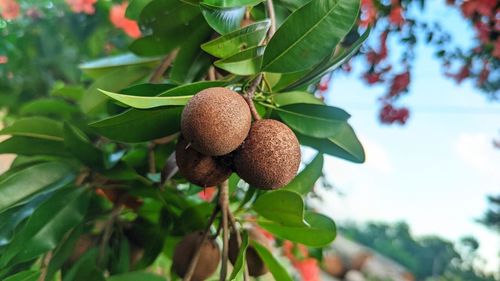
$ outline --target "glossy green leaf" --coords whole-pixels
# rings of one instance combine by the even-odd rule
[[[18,172],[0,182],[0,212],[11,206],[36,193],[48,188],[50,186],[62,181],[66,183],[70,182],[74,176],[74,171],[64,163],[52,162],[47,163],[43,163],[32,166]]]
[[[323,164],[324,160],[322,155],[324,154],[318,153],[314,159],[288,184],[283,188],[297,192],[304,195],[311,191],[314,186],[315,182],[319,179],[322,174]]]
[[[133,20],[138,20],[141,13],[145,6],[151,2],[153,0],[134,0],[130,1],[125,14],[126,17]]]
[[[283,266],[267,248],[254,240],[251,240],[250,243],[269,270],[274,278],[274,280],[287,281],[294,281]]]
[[[201,48],[208,53],[216,57],[221,58],[229,57],[247,49],[253,47],[260,45],[264,39],[270,26],[270,20],[265,20],[254,23],[230,33],[224,35],[202,45]]]
[[[334,50],[337,45],[340,41],[350,30],[357,19],[360,5],[360,0],[317,0],[309,2],[297,10],[288,17],[275,34],[268,44],[263,59],[263,70],[269,72],[287,73],[306,69],[318,63]]]
[[[263,228],[280,238],[303,244],[312,247],[323,247],[329,245],[336,238],[336,226],[333,220],[326,216],[308,211],[305,215],[306,220],[310,226],[306,227],[283,226],[273,222],[263,221],[259,221],[259,225]]]
[[[210,35],[210,27],[204,22],[193,32],[189,36],[186,41],[182,44],[181,48],[175,60],[169,75],[169,80],[179,84],[189,83],[196,79],[202,71],[206,75],[206,71],[211,64],[211,58],[200,49],[200,45],[207,40]]]
[[[139,84],[131,86],[120,91],[120,94],[138,96],[156,96],[162,93],[175,87],[176,87],[176,85],[168,83],[164,84],[142,83],[144,84]]]
[[[104,162],[104,154],[96,147],[92,144],[88,138],[82,131],[75,127],[66,123],[64,125],[64,141],[66,146],[71,153],[80,161],[86,165],[90,167],[97,168],[102,167]]]
[[[323,77],[326,73],[334,70],[350,59],[359,49],[364,42],[368,37],[370,33],[370,29],[367,29],[361,37],[356,40],[352,45],[347,48],[340,47],[336,48],[333,52],[320,62],[320,63],[309,70],[303,72],[297,77],[288,82],[286,87],[281,87],[276,90],[284,89],[284,90],[296,88],[305,85],[309,85],[314,83]],[[285,77],[290,74],[284,74]]]
[[[117,69],[97,79],[86,91],[80,103],[80,106],[83,112],[89,115],[96,115],[106,113],[106,103],[109,99],[97,89],[104,88],[112,92],[117,92],[144,78],[150,74],[151,70],[147,68],[139,66],[133,66],[131,67],[126,67]]]
[[[52,90],[51,89],[50,96],[57,97],[59,97],[67,99],[74,101],[76,101],[80,100],[83,96],[85,91],[83,87],[79,85],[73,85],[59,84],[57,82]]]
[[[298,226],[306,226],[307,224],[304,220],[304,210],[305,204],[303,199],[300,194],[287,190],[279,190],[267,192],[259,197],[254,203],[252,207],[259,215],[267,219],[283,225]]]
[[[83,225],[82,224],[72,229],[68,234],[59,244],[53,251],[52,257],[48,265],[47,270],[46,280],[51,280],[57,272],[67,261],[71,256],[78,241],[83,231]]]
[[[14,274],[2,280],[5,281],[37,281],[41,273],[39,271],[31,270],[27,270]]]
[[[24,227],[16,236],[5,252],[0,258],[0,265],[5,265],[9,263],[17,263],[29,260],[38,256],[56,247],[60,241],[69,230],[79,224],[84,217],[89,201],[89,191],[83,188],[71,187],[59,191],[53,196],[42,204],[32,215]]]
[[[11,153],[20,155],[33,156],[45,155],[58,156],[69,156],[70,154],[66,150],[64,146],[63,142],[30,137],[14,136],[0,143],[0,154]]]
[[[225,70],[231,73],[238,75],[252,75],[260,72],[262,61],[262,57],[265,47],[263,46],[259,46],[250,48],[232,56],[217,61],[213,64],[221,69]]]
[[[106,91],[99,89],[102,93],[111,98],[124,104],[134,108],[141,109],[145,109],[159,107],[163,106],[184,105],[191,99],[192,95],[184,96],[162,97],[147,97],[127,95],[119,94]]]
[[[296,132],[296,134],[301,144],[307,146],[317,149],[321,152],[353,162],[358,163],[363,163],[365,160],[365,153],[363,147],[352,128],[349,124],[345,123],[336,135],[332,137],[323,139],[314,138],[303,135]]]
[[[246,254],[249,242],[248,235],[246,231],[242,233],[242,239],[237,258],[235,264],[234,262],[233,270],[231,273],[229,280],[238,280],[236,281],[244,280],[244,273],[246,266]]]
[[[164,55],[175,49],[178,46],[184,41],[184,37],[175,37],[173,33],[171,36],[166,37],[162,37],[151,35],[145,36],[137,39],[132,42],[128,47],[130,51],[137,55],[142,56],[159,56]]]
[[[200,7],[203,15],[208,24],[216,31],[221,34],[226,34],[236,30],[240,28],[240,24],[244,16],[245,11],[245,7],[225,8],[224,9],[216,8],[200,3]]]
[[[320,104],[318,105],[325,104],[320,99],[314,96],[314,94],[308,92],[300,91],[294,91],[290,92],[286,92],[277,94],[272,97],[275,104],[279,107],[285,106],[285,105],[305,103],[310,104]]]
[[[223,86],[227,84],[227,81],[217,80],[219,81],[201,81],[183,85],[170,89],[159,94],[158,96],[162,97],[181,96],[194,95],[200,91],[208,88],[215,87],[219,87]]]
[[[180,120],[183,107],[173,107],[171,108],[164,108],[149,110],[130,109],[120,114],[89,124],[96,132],[108,138],[119,141],[126,142],[142,142],[167,136],[180,131]]]
[[[39,116],[58,117],[64,119],[68,119],[78,113],[78,109],[75,107],[60,99],[50,98],[41,98],[26,103],[20,108],[19,113],[24,116]]]
[[[323,105],[311,104],[292,104],[281,107],[275,109],[282,120],[293,129],[305,135],[320,138],[330,137],[336,135],[343,127],[343,125],[350,116],[349,114],[340,108]]]
[[[45,117],[27,117],[18,120],[10,126],[0,130],[0,135],[6,135],[19,136],[30,137],[48,140],[59,141],[63,141],[62,127],[61,123]]]
[[[177,0],[153,0],[143,8],[143,10],[140,15],[139,25],[144,28],[152,31],[154,36],[161,37],[166,37],[168,41],[180,39],[183,40],[199,25],[194,23],[202,23],[197,19],[204,20],[201,16],[199,7],[194,6]],[[173,35],[172,37],[166,35]]]
[[[206,4],[204,5],[211,6],[217,8],[230,8],[247,6],[254,6],[264,1],[265,0],[202,0],[201,3]]]
[[[158,275],[151,273],[143,271],[138,271],[134,272],[130,272],[119,275],[110,276],[110,277],[105,280],[109,281],[163,281],[167,280]]]
[[[161,60],[161,57],[140,57],[130,53],[125,54],[117,55],[114,56],[102,58],[92,61],[86,62],[78,66],[80,67],[85,73],[94,78],[97,78],[111,71],[128,66],[149,66],[151,67]]]

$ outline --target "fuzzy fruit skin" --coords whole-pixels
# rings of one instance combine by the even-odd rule
[[[252,186],[263,189],[276,189],[288,184],[295,177],[299,167],[301,158],[300,145],[297,138],[291,129],[284,124],[278,121],[269,119],[264,119],[253,122],[248,136],[244,143],[236,152],[234,156],[234,164],[237,174],[244,180]]]
[[[184,136],[196,150],[205,155],[210,156],[219,156],[227,154],[237,149],[247,136],[251,125],[251,115],[249,107],[243,97],[234,91],[220,87],[213,87],[201,91],[192,97],[184,109],[181,118],[181,131]]]
[[[216,186],[231,176],[232,171],[230,167],[231,165],[231,160],[229,156],[216,157],[203,155],[197,151],[191,146],[189,146],[189,142],[181,136],[178,140],[176,147],[176,161],[180,174],[186,178],[191,183],[204,187]]]
[[[219,247],[216,242],[210,239],[206,239],[201,248],[200,256],[197,263],[191,281],[203,281],[212,275],[217,269],[220,259],[220,252]],[[203,235],[201,232],[195,232],[185,236],[176,247],[174,252],[172,268],[177,275],[183,278],[187,272],[191,260]]]
[[[246,260],[249,273],[250,276],[255,277],[261,276],[265,274],[269,271],[260,257],[256,251],[253,247],[249,245],[247,249],[246,256]],[[239,251],[236,238],[236,234],[233,232],[230,237],[229,244],[228,252],[230,261],[234,265],[237,259]],[[248,229],[249,239],[255,241],[269,249],[270,249],[270,244],[268,239],[260,232],[252,228]]]

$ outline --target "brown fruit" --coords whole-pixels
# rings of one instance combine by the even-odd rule
[[[269,119],[265,119],[254,122],[246,139],[241,147],[236,152],[234,156],[234,163],[235,169],[238,175],[249,184],[258,188],[267,189],[276,189],[289,183],[295,176],[299,167],[301,158],[300,146],[298,141],[292,130],[282,123],[278,121]]]
[[[252,246],[248,246],[246,254],[246,260],[248,268],[249,275],[255,277],[261,276],[265,274],[269,271],[260,257],[256,251]],[[236,233],[232,232],[230,237],[229,244],[228,252],[230,261],[234,265],[238,257],[239,249],[236,238]],[[249,239],[255,241],[269,249],[270,249],[270,243],[268,239],[260,232],[252,228],[248,229]]]
[[[176,161],[180,174],[192,183],[204,187],[215,186],[226,180],[231,175],[232,171],[230,167],[231,163],[229,156],[213,157],[215,156],[207,156],[200,153],[190,146],[189,145],[188,141],[181,136],[178,140],[176,148]]]
[[[212,275],[217,269],[220,259],[220,251],[217,243],[213,240],[207,238],[201,246],[200,255],[191,280],[194,281],[203,281]],[[203,234],[200,232],[195,232],[185,236],[176,247],[174,252],[172,268],[177,275],[183,278],[187,272],[191,260],[201,241]]]
[[[184,108],[181,119],[181,131],[183,135],[191,144],[196,150],[205,155],[212,156],[219,156],[227,154],[238,148],[247,136],[251,125],[251,114],[248,106],[243,97],[234,91],[220,87],[213,87],[201,91],[192,98]]]

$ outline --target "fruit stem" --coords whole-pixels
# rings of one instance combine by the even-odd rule
[[[160,82],[161,78],[167,69],[171,64],[177,55],[177,54],[179,50],[178,48],[174,50],[163,59],[160,65],[156,68],[151,77],[149,80],[150,83],[156,83]]]
[[[261,120],[261,118],[257,111],[253,102],[253,98],[259,84],[261,83],[262,79],[262,73],[260,73],[251,83],[244,95],[245,100],[247,103],[250,109],[252,116],[255,120]]]
[[[212,213],[208,223],[203,233],[202,239],[201,239],[191,260],[187,271],[183,279],[183,281],[191,281],[195,269],[201,253],[201,247],[204,243],[208,236],[208,234],[210,230],[210,228],[214,221],[220,209],[220,205],[216,205]]]
[[[231,210],[228,209],[228,215],[229,221],[233,230],[236,234],[237,245],[240,250],[241,248],[242,241],[241,234],[238,230],[235,217],[234,216],[231,211]],[[248,265],[245,262],[244,267],[245,265],[244,272],[244,281],[249,281]]]
[[[223,240],[223,244],[222,261],[219,281],[225,281],[227,276],[228,256],[228,242],[229,238],[228,225],[229,198],[228,193],[228,180],[226,180],[220,185],[219,203],[222,213],[222,220]]]

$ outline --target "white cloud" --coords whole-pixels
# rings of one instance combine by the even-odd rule
[[[493,147],[492,141],[492,137],[482,133],[461,133],[454,144],[454,150],[463,161],[469,166],[478,172],[486,176],[492,177],[496,180],[500,181],[500,173],[498,172],[500,169],[500,150]]]
[[[394,168],[388,152],[383,146],[372,140],[367,138],[360,138],[363,145],[365,149],[366,156],[366,160],[365,164],[368,168],[387,174],[393,172]]]

